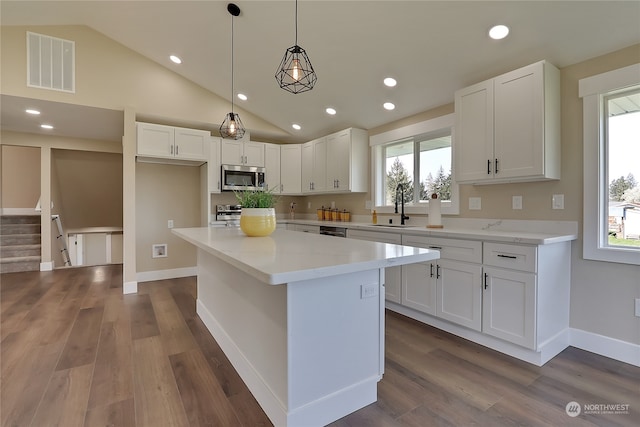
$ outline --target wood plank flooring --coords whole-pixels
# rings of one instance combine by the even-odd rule
[[[128,427],[219,426],[267,426],[272,425],[195,313],[195,278],[174,279],[140,284],[138,295],[121,295],[122,267],[117,265],[0,275],[1,322],[0,327],[1,387],[0,426]],[[640,426],[640,368],[570,347],[541,369],[393,313],[387,313],[385,376],[378,386],[379,401],[333,423],[333,427],[393,426]],[[571,400],[583,404],[629,404],[628,414],[582,413],[573,419],[564,409]]]

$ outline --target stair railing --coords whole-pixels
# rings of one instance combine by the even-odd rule
[[[67,241],[64,235],[62,226],[60,216],[56,214],[57,215],[52,215],[52,219],[56,224],[58,232],[57,239],[60,250],[65,266],[72,266],[71,261],[67,245]]]

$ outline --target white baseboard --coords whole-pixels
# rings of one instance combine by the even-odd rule
[[[40,212],[35,210],[34,208],[1,208],[0,210],[0,214],[3,215],[40,215]]]
[[[172,269],[151,271],[145,272],[139,272],[136,274],[137,282],[145,282],[159,280],[171,279],[184,277],[197,276],[197,267],[193,267],[189,267]]]
[[[133,294],[138,292],[138,282],[136,281],[132,281],[128,282],[124,282],[123,285],[123,294]]]
[[[54,262],[52,261],[48,261],[50,262],[41,262],[40,265],[40,271],[52,271],[54,268]]]
[[[570,345],[580,349],[584,350],[619,361],[640,367],[640,345],[597,334],[578,329],[571,329],[570,334]]]

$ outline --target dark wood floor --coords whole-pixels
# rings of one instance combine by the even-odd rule
[[[121,295],[122,273],[121,265],[58,270],[53,272],[12,273],[1,275],[1,374],[2,380],[0,413],[2,426],[150,426],[256,426],[271,424],[195,313],[195,278],[142,283],[138,295]],[[635,426],[640,425],[640,369],[570,347],[540,369],[395,314],[387,314],[387,352],[385,377],[379,384],[379,401],[336,422],[333,426],[565,426]],[[629,404],[629,414],[583,414],[571,419],[564,410],[571,400],[583,404]]]

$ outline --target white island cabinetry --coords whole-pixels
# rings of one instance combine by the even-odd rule
[[[385,269],[385,300],[401,303],[401,267],[397,266],[398,267],[389,267]],[[401,235],[394,233],[386,233],[352,229],[348,229],[346,237],[350,238],[378,242],[397,244],[401,244]]]
[[[198,247],[197,312],[273,424],[277,426],[321,426],[326,425],[377,400],[377,384],[384,372],[384,268],[410,263],[427,261],[438,257],[438,252],[425,249],[279,230],[267,237],[246,237],[238,228],[208,228],[172,229],[173,233]]]

